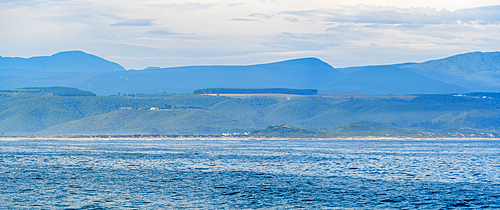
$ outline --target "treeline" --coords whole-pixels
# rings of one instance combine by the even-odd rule
[[[145,98],[150,97],[170,97],[176,95],[175,93],[168,93],[165,92],[161,93],[152,93],[154,94],[142,93],[122,94],[118,93],[118,95],[110,95],[113,96],[120,96],[137,97],[141,97]]]
[[[305,95],[314,95],[318,93],[319,92],[315,89],[300,89],[278,88],[264,88],[260,89],[248,88],[205,88],[207,89],[202,89],[196,90],[192,93],[197,94],[282,94]]]
[[[42,87],[44,88],[39,88],[42,92],[51,93],[56,96],[96,96],[96,94],[90,91],[86,91],[77,89],[78,88],[62,87]],[[38,88],[33,88],[36,89]]]
[[[450,110],[463,109],[461,110],[470,109],[500,109],[500,93],[468,93],[466,94],[437,94],[421,95],[411,100],[412,104],[424,105],[435,106],[440,106],[434,109],[438,109],[447,108],[445,109]]]
[[[77,89],[78,88],[63,87],[59,87],[55,86],[57,87],[33,87],[14,89],[6,89],[0,90],[0,92],[15,93],[52,93],[52,95],[57,96],[96,96],[96,94],[90,91],[86,91]]]

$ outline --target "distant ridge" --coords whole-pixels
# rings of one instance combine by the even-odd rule
[[[472,53],[467,53],[456,55],[442,59],[436,60],[432,60],[417,64],[409,65],[405,67],[416,70],[420,72],[435,72],[459,76],[473,76],[481,72],[500,72],[500,52],[470,52]]]
[[[472,90],[477,91],[500,91],[500,52],[471,52],[448,57],[443,59],[427,61],[422,63],[414,64],[401,67],[406,69],[425,76],[438,80],[467,87]]]
[[[500,92],[500,52],[470,52],[447,57],[442,59],[432,60],[420,63],[404,63],[389,65],[361,66],[357,67],[351,67],[336,69],[343,73],[347,74],[368,68],[400,68],[438,81],[463,87],[471,91],[496,92]]]
[[[353,67],[336,69],[318,58],[302,58],[263,64],[248,65],[187,66],[166,68],[152,67],[141,70],[125,70],[122,66],[99,57],[79,51],[59,52],[51,56],[47,56],[27,58],[8,58],[0,57],[0,89],[11,89],[23,87],[42,87],[59,86],[72,87],[90,91],[100,95],[130,94],[145,93],[191,93],[196,90],[215,87],[222,88],[243,88],[252,89],[275,88],[304,89],[317,89],[319,94],[431,94],[478,92],[500,92],[500,52],[491,52],[487,53],[477,52],[461,54],[442,59],[429,61],[421,63],[405,63],[390,65]]]
[[[81,89],[86,89],[98,93],[104,90],[109,90],[114,89],[114,91],[105,93],[107,94],[119,92],[133,93],[154,92],[192,93],[194,90],[215,87],[224,88],[281,88],[304,89],[311,89],[318,84],[330,82],[332,78],[340,77],[340,73],[328,64],[316,58],[304,58],[265,64],[242,66],[191,66],[167,68],[150,68],[147,70],[140,70],[120,72],[113,72],[109,74],[104,74],[91,80]]]
[[[403,68],[399,68],[392,66],[368,66],[358,68],[357,71],[345,74],[332,82],[319,87],[319,89],[329,89],[325,92],[332,92],[346,94],[418,94],[441,93],[460,93],[467,92],[468,89],[457,85],[446,83],[426,77]]]
[[[80,51],[68,51],[64,52],[60,52],[50,56],[43,56],[27,58],[11,57],[0,57],[0,69],[21,69],[44,72],[89,72],[112,71],[122,71],[126,69],[116,63],[108,61],[97,56]]]

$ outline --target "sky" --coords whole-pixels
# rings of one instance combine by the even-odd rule
[[[367,0],[195,0],[189,1],[163,0],[0,0],[0,57],[27,57],[51,55],[60,51],[79,50],[119,63],[127,69],[143,69],[147,67],[166,67],[196,65],[243,65],[265,63],[304,57],[316,57],[337,68],[353,66],[419,62],[475,51],[491,52],[500,50],[500,0]]]

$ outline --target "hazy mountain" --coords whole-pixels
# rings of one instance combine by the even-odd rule
[[[349,73],[345,73],[340,77],[327,84],[317,87],[325,92],[348,94],[413,94],[446,93],[460,93],[467,92],[468,89],[460,86],[447,83],[432,79],[410,71],[392,66],[369,66],[357,68],[357,70]]]
[[[464,87],[471,91],[475,91],[496,92],[500,91],[500,52],[471,52],[457,55],[441,59],[428,61],[421,63],[407,63],[379,66],[369,66],[373,68],[384,69],[397,68],[407,70],[435,80]],[[342,73],[347,74],[368,68],[365,66],[353,67],[337,69]]]
[[[213,87],[232,88],[271,88],[275,87],[290,88],[308,88],[328,82],[340,75],[334,68],[319,59],[313,58],[306,58],[266,64],[243,66],[197,66],[155,69],[120,72],[115,72],[107,74],[103,74],[95,78],[82,88],[91,90],[100,93],[104,91],[109,94],[119,92],[125,93],[148,92],[160,92],[165,91],[179,93],[190,93],[197,89]]]
[[[473,52],[453,56],[446,58],[437,60],[433,60],[421,63],[403,66],[402,68],[421,74],[425,76],[445,82],[464,86],[475,91],[500,91],[500,52]]]
[[[420,63],[408,63],[380,66],[366,66],[336,69],[317,58],[304,58],[265,64],[240,66],[193,66],[166,68],[151,67],[143,70],[132,70],[126,71],[119,65],[93,55],[78,51],[56,53],[51,56],[27,58],[6,58],[0,57],[0,89],[25,87],[64,86],[73,87],[91,91],[101,95],[169,92],[170,93],[190,93],[196,89],[211,88],[280,88],[317,89],[320,93],[377,94],[458,93],[478,91],[500,91],[500,64],[499,53],[468,53],[447,58]]]
[[[27,58],[11,57],[0,57],[0,69],[22,69],[43,72],[87,72],[94,71],[98,72],[103,71],[121,71],[125,70],[123,67],[116,63],[108,61],[97,56],[78,51],[68,51],[66,52],[60,52],[50,56],[44,56]]]

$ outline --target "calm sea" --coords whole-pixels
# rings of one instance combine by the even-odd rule
[[[174,208],[193,209],[286,209],[295,208],[318,209],[397,209],[500,208],[500,141],[489,140],[176,140],[0,140],[0,209],[169,209]]]

